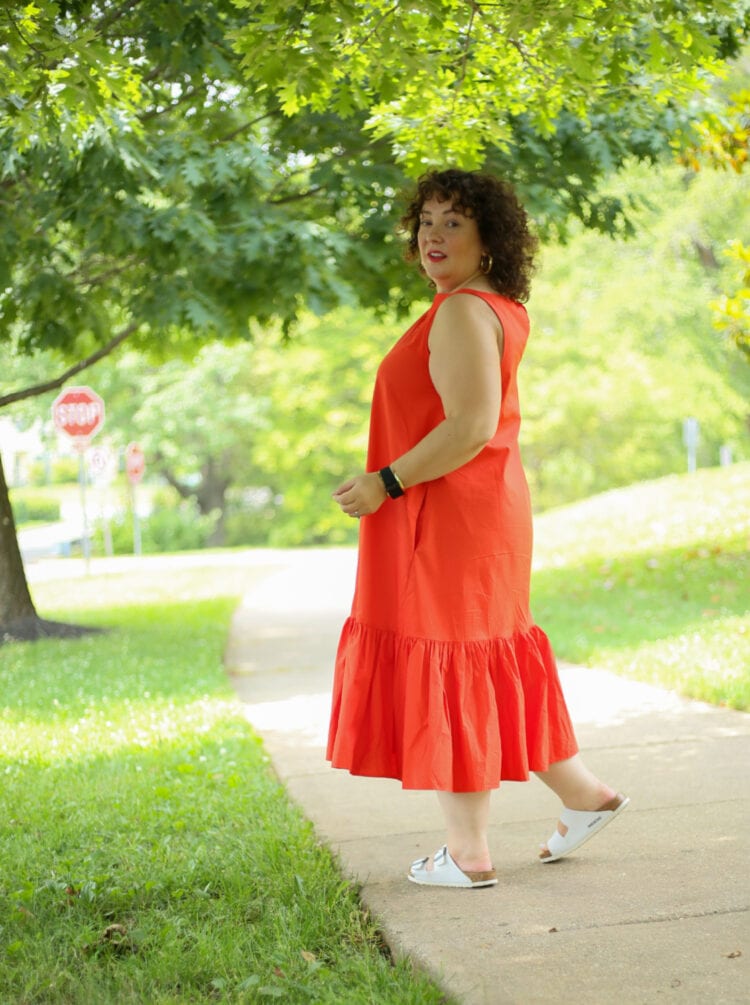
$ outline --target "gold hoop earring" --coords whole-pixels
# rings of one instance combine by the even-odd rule
[[[482,274],[486,275],[490,273],[492,269],[494,260],[491,254],[484,252],[480,258],[479,268]]]

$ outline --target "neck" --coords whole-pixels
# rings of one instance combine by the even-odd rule
[[[475,280],[476,280],[484,275],[480,270],[477,271],[457,285],[448,289],[438,290],[439,293],[452,293],[459,289],[472,286]]]

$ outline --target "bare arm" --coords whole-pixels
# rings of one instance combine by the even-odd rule
[[[443,404],[445,418],[409,451],[392,461],[392,466],[406,487],[443,476],[466,463],[479,453],[496,433],[501,405],[500,359],[502,339],[502,327],[491,309],[479,298],[466,294],[448,298],[438,311],[430,333],[430,376]]]
[[[438,310],[430,332],[430,375],[442,402],[445,418],[410,450],[391,461],[391,466],[406,487],[438,478],[462,466],[479,453],[496,432],[501,404],[500,360],[502,349],[502,328],[494,313],[481,299],[468,294],[448,298]],[[334,498],[346,513],[364,515],[375,512],[387,497],[377,472],[349,479],[336,490]]]

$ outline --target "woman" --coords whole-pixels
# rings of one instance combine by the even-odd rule
[[[432,307],[398,341],[380,364],[373,397],[367,471],[342,483],[333,496],[345,514],[361,520],[358,570],[352,612],[343,629],[337,656],[328,755],[333,765],[356,774],[398,778],[405,788],[436,790],[446,820],[447,843],[437,854],[413,863],[407,878],[419,884],[473,888],[497,884],[487,840],[490,793],[503,780],[526,780],[533,770],[561,799],[563,808],[557,830],[542,849],[541,860],[548,863],[569,854],[619,813],[629,801],[593,775],[581,761],[548,640],[528,613],[533,519],[518,446],[519,414],[516,374],[530,328],[525,308],[536,243],[523,208],[509,185],[486,174],[450,170],[424,175],[401,223],[409,238],[407,257],[417,259],[437,291]]]

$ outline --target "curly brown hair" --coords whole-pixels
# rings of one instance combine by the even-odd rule
[[[511,185],[505,181],[485,173],[455,169],[428,172],[418,180],[417,189],[400,221],[400,229],[407,233],[408,239],[405,256],[408,262],[419,259],[418,238],[421,211],[425,201],[435,197],[440,201],[451,201],[456,210],[476,219],[480,237],[492,259],[492,266],[486,277],[496,291],[518,302],[524,302],[528,299],[538,241],[530,229],[528,216]]]

